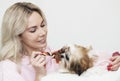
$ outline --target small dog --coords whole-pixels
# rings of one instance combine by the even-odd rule
[[[89,57],[88,53],[90,50],[90,48],[86,48],[82,46],[74,44],[75,45],[71,45],[65,46],[59,50],[51,54],[55,55],[54,58],[58,61],[60,61],[61,66],[65,69],[67,69],[70,73],[74,73],[80,75],[89,68],[93,66],[93,60]]]

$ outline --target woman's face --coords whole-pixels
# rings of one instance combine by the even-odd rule
[[[33,12],[29,18],[28,19],[28,25],[26,29],[22,34],[21,37],[20,36],[22,42],[25,49],[25,50],[30,51],[41,51],[45,49],[47,44],[47,38],[46,40],[47,36],[47,29],[45,20],[40,16],[41,15],[36,12]]]

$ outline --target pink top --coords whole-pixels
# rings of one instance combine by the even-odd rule
[[[95,51],[94,49],[91,53],[94,57],[95,55],[95,59],[94,62],[95,60],[94,64],[95,68],[96,66],[99,67],[100,67],[105,70],[108,71],[108,67],[107,66],[111,63],[110,58],[112,57],[112,53],[100,51]]]
[[[31,64],[30,65],[30,60],[28,56],[24,56],[22,60],[22,62],[20,66],[21,66],[20,73],[19,70],[18,68],[20,68],[13,62],[9,60],[5,60],[0,62],[0,81],[34,81],[35,79],[35,71]],[[47,56],[46,59],[46,63],[47,61],[46,67],[47,73],[50,73],[56,71],[58,67],[58,65],[55,60],[56,59],[51,58],[53,57]]]

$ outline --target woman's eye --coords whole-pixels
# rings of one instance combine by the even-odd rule
[[[32,33],[34,33],[36,30],[36,28],[31,28],[30,31]]]
[[[41,27],[45,27],[45,24],[41,24]]]
[[[45,27],[46,26],[46,22],[44,21],[43,21],[40,26],[41,27]]]

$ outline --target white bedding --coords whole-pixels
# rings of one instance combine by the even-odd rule
[[[59,73],[59,72],[46,75],[48,76],[43,77],[41,81],[120,81],[120,69],[116,71],[108,71],[110,72],[107,71],[101,72],[99,68],[98,70],[98,67],[93,67],[95,68],[90,69],[81,75],[79,76],[75,74],[63,73]]]

